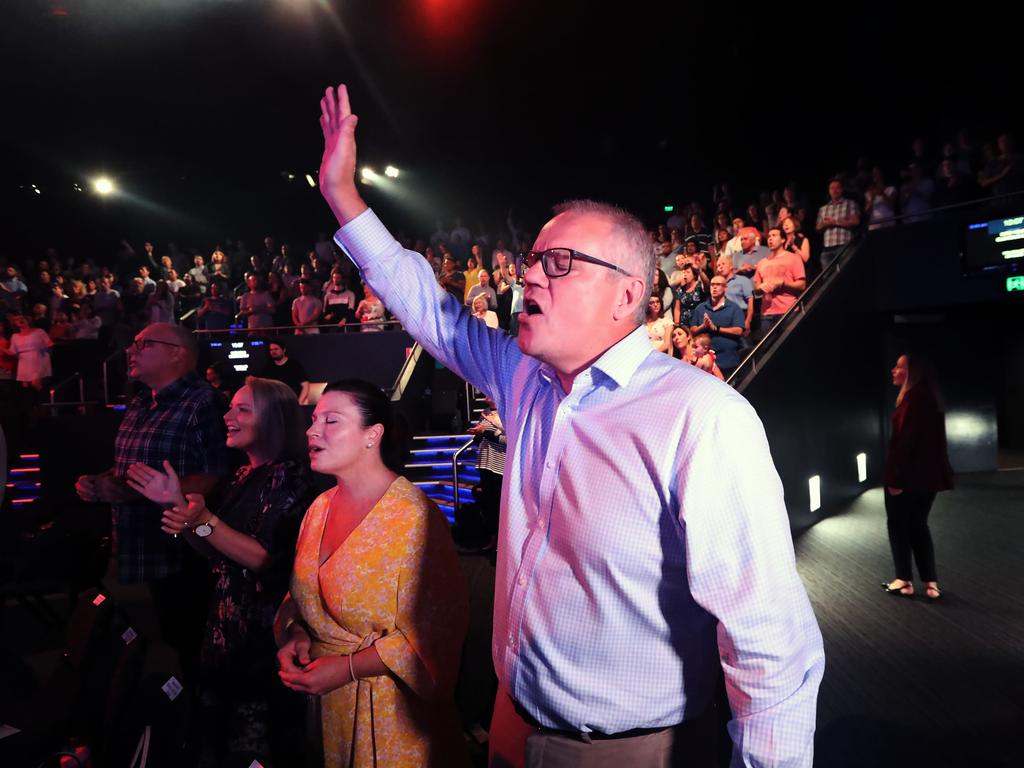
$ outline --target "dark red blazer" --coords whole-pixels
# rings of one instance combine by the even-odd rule
[[[929,387],[922,384],[910,388],[892,416],[892,432],[885,467],[885,486],[908,491],[928,493],[951,489],[953,485],[953,474],[948,458],[944,414]]]

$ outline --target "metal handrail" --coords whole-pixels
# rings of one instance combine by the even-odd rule
[[[85,404],[84,391],[84,380],[80,372],[75,372],[59,382],[49,389],[50,397],[50,405],[54,405],[56,392],[61,388],[77,379],[79,384],[79,404]]]
[[[475,441],[475,437],[472,437],[453,454],[452,463],[453,491],[453,515],[458,513],[460,505],[458,476],[458,464],[459,458],[463,452],[467,450]]]
[[[105,406],[110,404],[109,391],[109,375],[108,368],[109,364],[114,358],[126,353],[127,348],[114,351],[103,360],[101,365],[102,375],[103,398],[103,402]]]
[[[819,284],[823,286],[832,275],[841,271],[851,251],[857,249],[871,231],[870,225],[874,224],[877,228],[886,228],[907,218],[920,219],[924,217],[930,218],[935,214],[976,207],[983,204],[989,205],[994,202],[1024,196],[1024,192],[1019,191],[997,196],[981,198],[931,209],[921,212],[894,216],[874,222],[864,222],[858,227],[850,241],[842,247],[834,259],[805,289],[797,300],[772,328],[747,354],[728,379],[728,383],[734,386],[739,383],[741,375],[746,375],[748,369],[752,372],[757,373],[758,352],[775,342],[788,327],[790,315],[804,313],[818,298],[820,293]],[[924,223],[928,219],[922,219],[920,223]]]
[[[341,330],[345,332],[356,331],[368,326],[389,329],[393,326],[401,327],[400,321],[394,320],[381,320],[358,323],[349,323],[344,325],[332,324],[322,324],[306,326],[297,326],[293,325],[283,326],[271,326],[251,329],[243,327],[212,330],[198,329],[191,332],[196,335],[231,334],[250,334],[258,333],[314,329],[332,329]]]
[[[423,348],[418,342],[414,342],[413,346],[410,351],[397,375],[394,383],[391,389],[390,398],[393,402],[399,402],[404,395],[405,389],[420,358],[423,352]]]

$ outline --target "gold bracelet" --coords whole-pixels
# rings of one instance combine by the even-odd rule
[[[356,682],[358,679],[355,674],[354,670],[353,661],[353,654],[348,654],[348,661],[350,672],[352,682]]]

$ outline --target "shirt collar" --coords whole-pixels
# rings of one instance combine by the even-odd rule
[[[611,379],[620,387],[626,386],[643,361],[652,351],[645,325],[641,325],[603,353],[587,370],[595,369]],[[550,385],[557,381],[557,372],[548,363],[542,363],[537,371]]]
[[[159,391],[155,393],[151,393],[151,405],[165,405],[175,401],[187,390],[196,386],[201,382],[195,373],[189,373],[169,384]]]

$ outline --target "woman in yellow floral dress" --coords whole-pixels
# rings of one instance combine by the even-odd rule
[[[291,590],[278,614],[279,678],[292,690],[320,697],[325,767],[402,766],[458,766],[468,764],[453,700],[461,647],[468,621],[468,594],[445,518],[418,488],[398,475],[388,398],[373,384],[348,379],[328,386],[317,404],[308,437],[312,469],[335,476],[339,484],[316,499],[308,511],[299,534]]]

